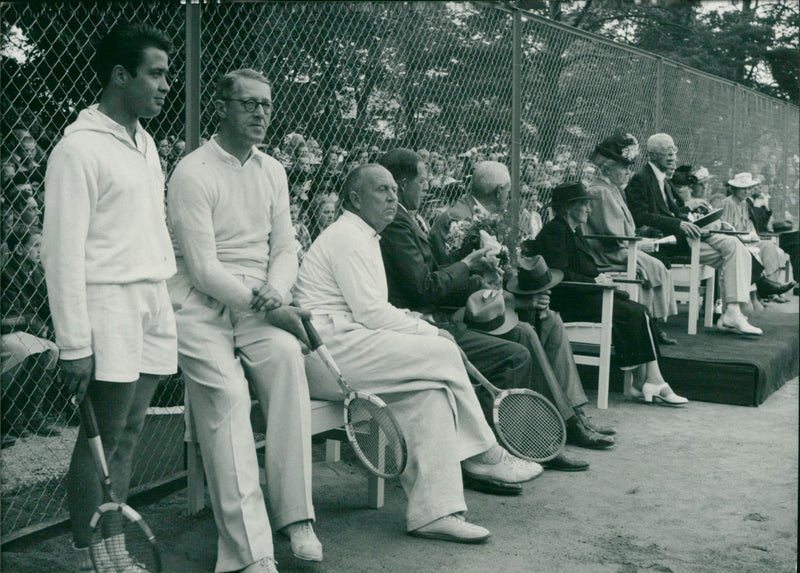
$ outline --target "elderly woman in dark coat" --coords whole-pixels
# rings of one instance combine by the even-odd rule
[[[592,159],[598,169],[596,177],[588,187],[588,191],[600,199],[594,205],[583,229],[587,234],[613,236],[635,236],[636,226],[625,199],[624,189],[630,178],[638,149],[638,143],[632,135],[617,133],[606,139],[596,146]],[[673,285],[669,271],[661,261],[644,251],[653,251],[653,240],[644,239],[638,244],[637,263],[637,277],[645,281],[640,291],[639,300],[656,320],[653,324],[655,336],[661,344],[676,344],[675,339],[669,337],[658,326],[657,321],[678,314]],[[624,269],[627,263],[628,249],[626,243],[612,239],[587,239],[600,270],[615,270]]]
[[[588,192],[580,181],[561,184],[554,188],[551,205],[556,217],[545,225],[534,241],[529,245],[531,253],[542,255],[550,268],[562,270],[565,281],[607,284],[611,282],[608,276],[600,273],[581,229],[581,225],[586,223],[597,198]],[[652,321],[645,306],[629,300],[627,293],[615,290],[612,338],[620,367],[633,370],[634,376],[633,392],[648,402],[656,402],[677,407],[689,401],[674,393],[662,376],[658,363],[658,343],[653,334]],[[564,322],[586,321],[597,322],[601,321],[602,292],[568,286],[562,284],[553,289],[550,307],[560,313]]]

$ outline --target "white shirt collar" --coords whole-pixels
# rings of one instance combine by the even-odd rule
[[[250,154],[243,164],[235,157],[227,151],[218,143],[216,134],[209,140],[208,144],[211,150],[225,162],[234,165],[242,167],[252,160],[256,161],[261,166],[263,166],[263,158],[264,154],[254,146],[252,146]]]
[[[648,162],[652,169],[661,186],[663,186],[663,184],[666,178],[666,174],[659,169],[656,165],[651,162]]]
[[[366,235],[372,238],[380,239],[380,234],[358,215],[347,209],[344,209],[340,217],[349,221],[357,228]]]

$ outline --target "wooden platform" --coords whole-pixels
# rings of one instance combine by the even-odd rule
[[[762,337],[747,337],[718,331],[714,328],[699,327],[697,335],[691,336],[686,333],[687,316],[685,312],[670,318],[664,330],[679,342],[675,346],[661,346],[661,367],[665,377],[675,391],[691,400],[749,406],[757,406],[789,380],[798,375],[800,316],[796,313],[777,312],[772,304],[766,311],[752,318],[751,322],[765,331]],[[596,388],[597,368],[579,366],[585,389],[591,392]],[[622,372],[614,366],[612,358],[611,392],[622,392]]]

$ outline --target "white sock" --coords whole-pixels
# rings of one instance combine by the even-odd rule
[[[742,316],[742,312],[738,303],[728,303],[725,313],[725,315],[731,318],[737,318]]]

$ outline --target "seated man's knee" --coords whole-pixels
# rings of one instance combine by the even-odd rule
[[[291,334],[282,330],[276,329],[267,340],[261,340],[238,349],[239,355],[244,358],[246,363],[253,365],[273,360],[281,361],[286,360],[294,361],[295,360],[302,361],[302,351],[299,341]]]

